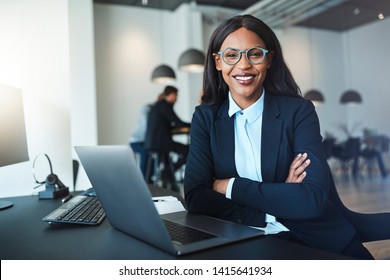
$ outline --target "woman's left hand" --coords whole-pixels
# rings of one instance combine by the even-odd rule
[[[305,172],[306,167],[310,164],[310,159],[307,159],[307,153],[303,153],[305,154],[298,154],[293,161],[290,166],[288,178],[286,180],[287,183],[301,183],[306,176],[306,170]]]
[[[305,171],[306,167],[310,164],[310,159],[307,159],[307,153],[303,153],[305,154],[298,154],[293,161],[290,166],[288,178],[286,180],[287,183],[301,183],[306,176],[306,172]],[[225,195],[226,193],[227,186],[229,182],[230,179],[216,179],[213,183],[212,189],[215,191]]]

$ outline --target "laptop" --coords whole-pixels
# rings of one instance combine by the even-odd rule
[[[190,214],[184,211],[160,215],[157,210],[152,200],[152,196],[139,167],[135,160],[134,154],[129,146],[82,146],[74,147],[110,223],[114,228],[130,236],[138,239],[173,255],[182,255],[217,246],[263,235],[263,231],[246,226],[202,215]],[[167,226],[184,228],[183,240],[173,236],[168,231]]]

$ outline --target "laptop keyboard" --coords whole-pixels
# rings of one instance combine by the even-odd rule
[[[90,196],[78,195],[62,205],[45,217],[44,216],[43,221],[51,223],[61,223],[76,224],[93,225],[97,225],[101,223],[106,216],[104,211],[97,197],[95,196]]]
[[[190,227],[173,222],[165,219],[162,219],[167,229],[172,241],[179,244],[183,245],[200,241],[217,237],[216,235],[210,234]]]

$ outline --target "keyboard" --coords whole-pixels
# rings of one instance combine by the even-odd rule
[[[79,224],[86,225],[97,225],[101,223],[104,219],[106,215],[97,197],[93,196],[78,195],[62,205],[42,219],[44,222],[55,223]]]
[[[180,224],[170,221],[171,220],[162,219],[173,243],[177,243],[181,245],[183,245],[200,241],[217,237],[216,235],[211,234]]]

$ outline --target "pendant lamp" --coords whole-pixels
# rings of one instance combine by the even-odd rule
[[[165,84],[174,82],[176,80],[176,76],[174,70],[169,66],[165,64],[159,64],[152,72],[151,79],[153,83],[161,83]],[[162,0],[159,0],[158,4],[159,8],[159,19],[160,23],[159,25],[160,29],[160,33],[159,31],[161,45],[160,49],[161,53],[161,57],[164,58],[164,35],[163,37],[164,30],[164,26],[163,13],[161,12],[162,6]]]
[[[362,99],[361,95],[357,91],[349,89],[342,93],[341,97],[340,98],[340,103],[344,105],[351,104],[357,104],[362,103]],[[353,68],[351,63],[352,61],[351,53],[350,48],[350,42],[349,33],[350,32],[346,33],[345,47],[346,59],[346,66],[348,67],[347,76],[347,85],[351,85],[352,84],[352,80],[351,75]],[[347,24],[349,24],[348,19],[349,21],[349,14],[347,14],[345,18],[347,19]]]
[[[309,64],[310,68],[308,72],[310,77],[310,80],[312,85],[317,84],[316,82],[316,78],[315,73],[316,75],[316,70],[314,69],[313,62],[315,59],[315,55],[313,52],[314,48],[313,46],[312,29],[308,28],[308,44]],[[305,93],[303,97],[306,99],[311,100],[314,106],[316,107],[323,104],[325,100],[323,95],[319,90],[315,89],[311,89]]]
[[[314,90],[309,90],[308,92],[304,94],[304,98],[312,101],[315,107],[325,102],[324,97],[322,93],[320,91],[313,89]]]
[[[194,48],[190,48],[182,53],[179,58],[178,64],[178,68],[183,71],[191,73],[198,73],[203,71],[205,63],[206,58],[203,52],[199,50]],[[190,35],[193,34],[193,20],[194,14],[197,9],[197,5],[195,0],[190,1],[190,11],[189,32],[186,34]],[[193,39],[189,35],[188,41],[191,47]]]
[[[190,49],[182,53],[179,59],[178,65],[179,69],[184,71],[193,73],[202,72],[204,68],[205,60],[205,56],[203,52],[193,48]]]
[[[151,78],[152,82],[157,83],[170,83],[174,82],[176,78],[174,70],[169,66],[164,64],[158,66],[153,70]]]
[[[362,103],[362,98],[360,94],[356,91],[352,90],[349,90],[345,92],[341,95],[340,102],[342,104],[357,104]]]

